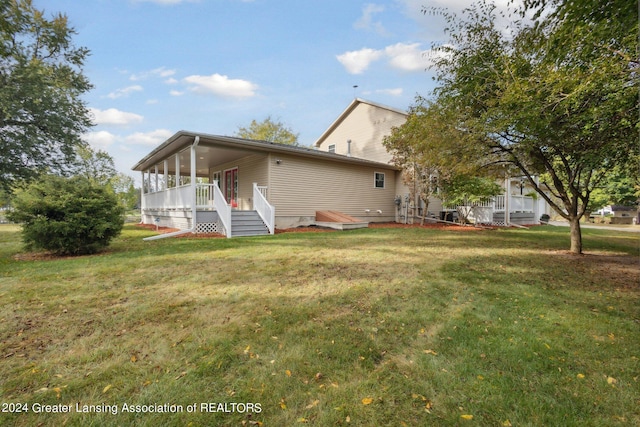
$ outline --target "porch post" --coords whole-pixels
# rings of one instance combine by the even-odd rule
[[[145,198],[145,188],[144,179],[145,181],[144,171],[141,171],[142,180],[141,191],[140,207],[141,211],[141,215],[142,215],[144,215],[144,211],[146,207]],[[145,219],[141,216],[141,223]]]
[[[154,168],[155,180],[155,186],[154,190],[155,192],[159,191],[158,184],[159,183],[158,178],[158,164],[156,164]]]
[[[176,153],[175,158],[175,185],[177,188],[180,184],[180,158],[179,153]]]
[[[167,159],[166,158],[163,162],[164,177],[164,181],[163,190],[167,190],[169,186],[168,185],[168,175],[169,177],[168,170],[168,163],[169,163]]]
[[[510,199],[511,193],[510,189],[511,185],[511,181],[509,176],[508,175],[505,179],[505,217],[504,215],[505,221],[505,225],[508,226],[510,225]]]
[[[193,144],[191,146],[190,167],[191,165],[191,183],[192,207],[192,231],[195,232],[197,225],[197,200],[196,165],[196,149],[199,142],[199,136],[195,136]]]

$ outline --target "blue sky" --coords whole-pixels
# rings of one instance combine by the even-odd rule
[[[34,4],[48,14],[62,12],[68,16],[70,25],[76,30],[75,43],[92,51],[83,70],[95,88],[85,97],[97,125],[85,137],[92,146],[106,151],[115,159],[117,169],[140,179],[130,168],[157,145],[179,130],[232,136],[239,127],[270,116],[281,121],[297,133],[301,144],[311,145],[356,96],[401,109],[408,109],[417,94],[428,95],[433,88],[432,73],[425,70],[429,63],[428,52],[433,43],[445,40],[441,19],[422,14],[422,6],[446,6],[456,11],[469,4],[469,0],[388,0],[380,1],[330,0],[34,0]]]

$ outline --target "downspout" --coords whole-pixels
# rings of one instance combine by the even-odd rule
[[[172,237],[195,232],[197,225],[197,217],[196,219],[197,211],[196,184],[196,149],[200,139],[199,136],[195,136],[194,142],[191,147],[191,175],[192,197],[192,224],[191,228],[170,233],[162,234],[145,238],[142,241],[149,241]]]

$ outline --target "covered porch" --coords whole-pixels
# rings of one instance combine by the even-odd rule
[[[221,233],[228,237],[275,233],[275,210],[268,200],[268,185],[260,185],[253,179],[269,176],[260,171],[268,168],[269,156],[238,144],[230,138],[194,135],[181,132],[160,146],[132,168],[142,173],[141,215],[143,223],[177,228],[182,230],[176,234],[188,232]],[[255,163],[255,168],[241,168],[249,163]]]
[[[511,177],[504,180],[504,194],[499,195],[482,202],[471,203],[460,206],[452,207],[452,209],[462,210],[466,214],[468,214],[467,219],[477,224],[512,225],[524,225],[537,224],[542,214],[548,213],[547,204],[542,198],[533,196],[528,194],[535,194],[532,188],[529,188],[522,177]]]

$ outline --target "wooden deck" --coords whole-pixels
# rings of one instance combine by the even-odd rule
[[[368,228],[368,222],[362,220],[345,214],[338,211],[316,211],[315,225],[331,228],[339,230],[345,230],[361,228]]]

